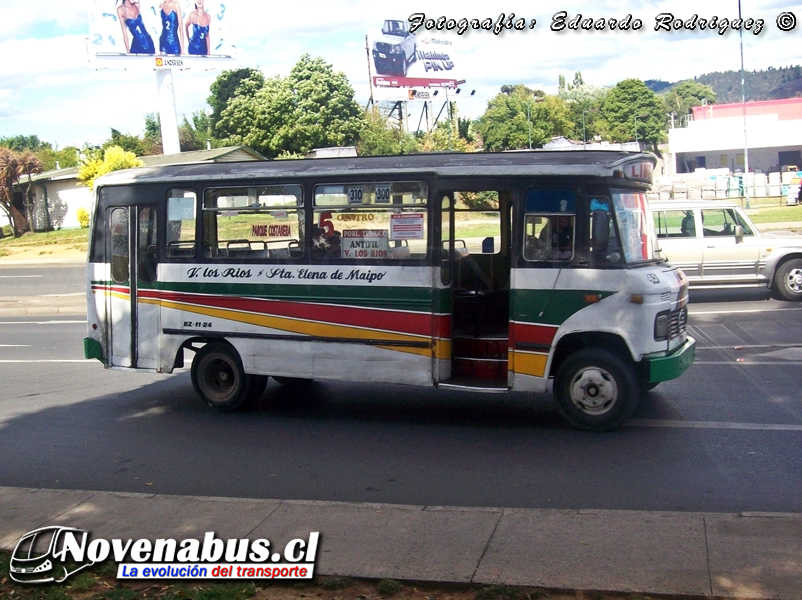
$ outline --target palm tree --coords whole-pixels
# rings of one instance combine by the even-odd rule
[[[42,162],[31,150],[25,150],[20,153],[4,147],[0,147],[0,208],[7,214],[12,230],[13,236],[17,237],[19,233],[14,215],[20,213],[13,206],[14,187],[21,182],[22,175],[27,175],[24,190],[25,204],[27,215],[19,214],[24,222],[32,223],[30,195],[31,175],[42,171]]]
[[[16,225],[12,203],[13,197],[13,188],[19,177],[19,167],[18,154],[9,148],[0,147],[0,206],[6,214],[12,229],[12,235],[17,238],[18,232]]]

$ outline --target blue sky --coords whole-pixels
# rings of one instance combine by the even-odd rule
[[[501,85],[520,83],[555,94],[560,73],[570,82],[579,70],[587,84],[606,87],[627,78],[679,80],[712,71],[740,69],[739,35],[731,30],[722,35],[708,31],[654,31],[657,14],[670,13],[684,21],[692,17],[736,19],[738,15],[738,0],[700,2],[683,0],[666,1],[602,0],[595,2],[534,3],[530,2],[473,3],[446,1],[396,3],[353,1],[256,2],[252,0],[227,0],[226,13],[238,50],[236,66],[260,68],[266,76],[286,75],[303,53],[319,56],[347,76],[362,107],[370,97],[364,36],[377,32],[385,18],[407,19],[412,13],[423,13],[429,18],[497,19],[500,13],[537,21],[536,27],[522,31],[468,31],[464,34],[419,30],[418,35],[450,36],[454,41],[454,60],[466,82],[463,87],[476,93],[458,96],[458,110],[462,116],[479,117]],[[4,58],[0,67],[0,136],[34,135],[59,147],[101,143],[113,128],[136,135],[144,131],[144,114],[158,112],[156,77],[151,69],[94,69],[87,58],[90,1],[68,3],[40,0],[33,5],[12,0],[0,0],[0,51]],[[761,33],[744,32],[743,39],[746,70],[802,64],[802,5],[773,0],[741,0],[742,17],[764,20]],[[209,87],[220,71],[173,71],[177,119],[206,108]],[[551,31],[552,18],[560,11],[566,11],[568,17],[621,19],[630,14],[644,23],[639,31]],[[778,29],[777,16],[790,12],[799,20],[795,29],[786,33]],[[422,102],[410,102],[411,121],[417,124]],[[115,0],[105,0],[113,13]]]

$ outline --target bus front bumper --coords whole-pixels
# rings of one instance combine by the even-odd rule
[[[693,363],[695,356],[695,339],[689,336],[683,345],[679,347],[672,353],[664,357],[654,358],[647,359],[647,381],[650,383],[656,383],[677,378]]]
[[[102,347],[100,342],[94,339],[88,337],[83,339],[84,350],[84,354],[86,359],[97,359],[103,362],[102,351]]]

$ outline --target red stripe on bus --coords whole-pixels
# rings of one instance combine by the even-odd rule
[[[432,314],[341,306],[318,303],[259,299],[242,297],[233,297],[187,294],[179,292],[148,290],[141,290],[137,293],[142,297],[167,300],[212,307],[236,310],[336,324],[386,330],[430,337],[432,333]]]
[[[510,322],[510,339],[511,345],[521,343],[537,344],[550,346],[556,334],[558,327],[541,325],[529,324],[518,322]]]

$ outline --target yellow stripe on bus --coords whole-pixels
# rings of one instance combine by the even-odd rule
[[[151,304],[159,304],[164,308],[168,308],[260,326],[299,334],[322,337],[354,339],[372,339],[376,340],[409,342],[430,341],[428,337],[406,335],[361,328],[307,321],[285,317],[258,314],[226,309],[185,304],[163,300],[140,298],[140,302]],[[377,347],[426,356],[432,356],[432,351],[430,347],[419,348],[415,347],[383,346],[377,343]],[[435,348],[437,353],[441,352],[440,344],[436,344]]]
[[[512,370],[516,373],[539,377],[543,377],[545,373],[548,354],[538,354],[519,351],[511,351],[510,361],[512,366]]]

